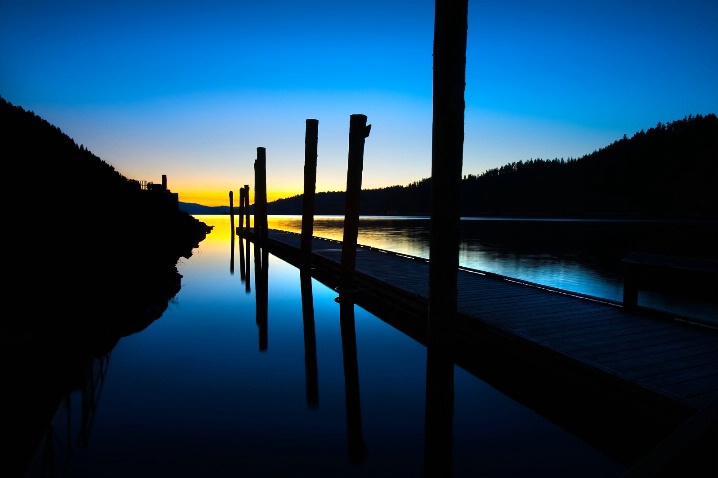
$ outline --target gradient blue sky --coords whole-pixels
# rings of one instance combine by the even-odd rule
[[[0,1],[0,6],[0,96],[43,117],[129,178],[159,182],[166,173],[169,187],[185,202],[226,206],[229,192],[249,183],[253,190],[256,147],[266,147],[269,200],[303,192],[305,119],[319,119],[317,191],[345,190],[350,114],[366,114],[373,130],[365,145],[363,188],[408,184],[431,175],[433,0],[355,0],[115,1]],[[518,160],[579,157],[644,129],[697,114],[718,113],[718,0],[648,1],[553,1],[469,0],[464,158],[463,174],[476,174]]]

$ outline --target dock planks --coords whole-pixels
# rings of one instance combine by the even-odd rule
[[[528,352],[552,358],[554,364],[569,366],[576,373],[589,375],[612,386],[634,391],[644,399],[674,407],[690,415],[718,400],[718,330],[653,311],[627,309],[618,303],[530,283],[494,274],[460,267],[458,275],[457,332],[470,336],[490,333],[502,337],[517,346],[527,347]],[[427,306],[429,294],[428,287],[429,265],[427,260],[359,245],[357,249],[355,275],[358,287],[370,287],[387,299],[398,300],[419,310]],[[335,240],[313,237],[311,246],[313,267],[338,268],[341,260],[341,243]],[[299,253],[301,234],[270,229],[267,246],[269,251],[283,258]]]

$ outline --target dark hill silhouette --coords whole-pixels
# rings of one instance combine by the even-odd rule
[[[178,209],[166,194],[143,190],[139,182],[125,178],[106,163],[42,118],[0,98],[1,141],[7,181],[3,191],[7,229],[13,232],[6,244],[5,265],[6,312],[0,322],[0,369],[13,417],[8,433],[11,437],[5,467],[16,472],[29,462],[63,395],[81,384],[93,359],[108,354],[120,338],[141,330],[160,317],[181,286],[181,276],[175,266],[180,257],[188,257],[209,231],[208,226]]]
[[[638,132],[629,139],[625,136],[606,147],[579,158],[519,161],[489,170],[479,175],[467,174],[462,181],[462,216],[560,217],[589,218],[601,217],[718,219],[718,117],[714,114],[693,116]],[[395,186],[379,189],[361,190],[360,215],[430,215],[430,179],[426,178],[405,186]],[[315,215],[344,214],[344,192],[323,192],[316,195]],[[268,214],[301,214],[302,194],[292,197],[268,203]]]
[[[168,195],[142,189],[140,182],[125,177],[82,145],[78,145],[58,128],[33,113],[0,98],[2,142],[7,167],[13,172],[13,198],[5,188],[5,203],[11,224],[20,236],[13,241],[10,272],[13,279],[11,295],[29,297],[33,313],[4,318],[3,329],[16,331],[49,330],[56,333],[90,329],[124,331],[132,330],[128,322],[137,322],[137,312],[154,310],[153,315],[161,314],[169,293],[178,287],[176,264],[180,257],[190,257],[193,248],[206,236],[208,226],[180,210],[168,199]],[[158,302],[151,296],[162,283],[169,287]]]

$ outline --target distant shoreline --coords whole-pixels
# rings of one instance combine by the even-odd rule
[[[629,216],[614,214],[576,216],[534,215],[485,214],[481,215],[461,216],[460,220],[533,221],[573,221],[578,222],[582,221],[619,222],[662,222],[718,224],[718,218],[695,217],[685,216],[678,217],[666,216]],[[208,215],[213,216],[230,215],[230,206],[205,206],[197,204],[179,202],[179,209],[193,215]],[[360,214],[359,218],[397,218],[430,219],[430,215],[422,214]],[[342,217],[344,214],[331,214],[315,213],[314,217]],[[301,212],[293,214],[269,214],[269,216],[302,216]],[[234,208],[234,216],[239,215],[239,208]],[[254,212],[250,210],[249,214],[253,216]]]

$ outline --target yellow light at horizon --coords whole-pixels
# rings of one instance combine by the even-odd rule
[[[213,191],[201,190],[184,190],[172,191],[178,193],[180,202],[201,204],[201,205],[214,207],[219,206],[229,206],[229,189],[223,191],[211,190]],[[267,192],[267,201],[270,202],[280,199],[292,197],[304,193],[300,190],[272,190]],[[239,187],[233,193],[233,205],[238,208],[239,202]],[[255,200],[254,193],[250,184],[250,204],[254,204]]]

